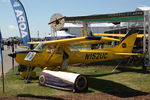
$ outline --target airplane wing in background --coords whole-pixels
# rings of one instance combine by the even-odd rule
[[[92,35],[96,36],[100,35],[101,36],[106,36],[109,37],[107,36],[118,37],[125,37],[126,34],[111,34],[105,33],[107,34],[101,33],[95,33]],[[143,38],[144,36],[144,34],[139,34],[138,33],[137,38]],[[146,34],[146,39],[148,36],[148,34]]]
[[[143,55],[139,53],[114,53],[114,55],[127,56],[133,56],[137,55],[138,56]]]
[[[44,43],[49,45],[64,44],[78,44],[85,43],[90,44],[97,43],[101,43],[115,41],[119,41],[121,40],[107,37],[93,36],[88,36],[86,37],[80,37],[74,38],[64,39],[56,40],[48,41],[44,41]],[[30,44],[38,44],[41,42],[27,42]]]

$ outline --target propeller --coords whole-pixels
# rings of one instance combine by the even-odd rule
[[[62,29],[64,25],[65,21],[65,17],[58,13],[57,13],[53,15],[52,16],[50,19],[50,23],[47,23],[50,25],[57,31]]]

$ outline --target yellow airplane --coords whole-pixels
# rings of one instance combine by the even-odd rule
[[[119,41],[120,40],[106,37],[101,37],[91,36],[74,38],[57,40],[40,42],[29,42],[29,44],[38,44],[36,48],[34,50],[22,51],[16,51],[15,53],[11,54],[9,54],[9,56],[14,57],[17,63],[23,66],[31,67],[45,67],[48,69],[53,70],[59,66],[60,66],[59,69],[62,70],[67,70],[69,64],[84,63],[94,62],[111,60],[120,59],[126,58],[133,55],[140,55],[137,53],[132,53],[132,51],[136,37],[138,33],[139,32],[135,30],[131,30],[124,38],[120,43],[120,44],[115,47],[109,48],[100,49],[82,50],[76,50],[76,51],[71,49],[70,47],[72,44],[89,43],[87,44],[99,43],[115,41]],[[27,58],[34,56],[32,60],[26,60],[27,54],[29,57]],[[29,56],[29,51],[32,54],[30,55]]]

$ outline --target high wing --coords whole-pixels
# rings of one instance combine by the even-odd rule
[[[93,36],[86,36],[88,37],[84,37],[72,38],[66,39],[56,40],[48,41],[44,41],[44,43],[49,45],[64,44],[77,44],[86,43],[90,44],[97,43],[101,43],[115,41],[119,41],[121,40],[107,37]],[[41,42],[27,42],[30,44],[38,44]]]
[[[101,36],[106,36],[119,37],[125,37],[126,34],[109,34],[99,33],[95,33],[92,35],[96,36],[100,35]],[[144,36],[144,34],[139,34],[138,33],[137,38],[143,38]],[[146,34],[146,39],[148,36],[148,34]]]

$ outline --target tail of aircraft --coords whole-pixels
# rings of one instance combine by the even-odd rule
[[[122,53],[131,53],[136,39],[137,33],[138,35],[139,30],[135,29],[131,29],[127,34],[121,41],[119,45],[111,49],[114,51],[116,51]]]

